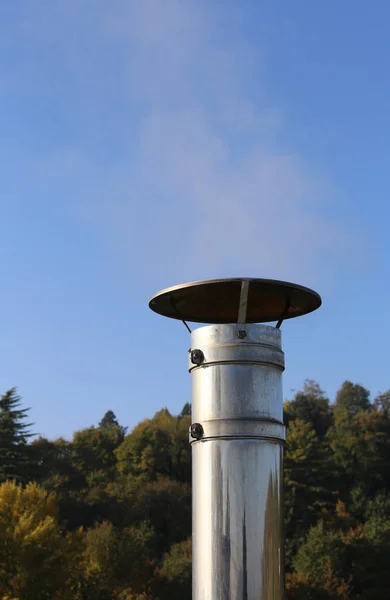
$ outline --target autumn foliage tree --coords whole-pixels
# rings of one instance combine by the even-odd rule
[[[13,481],[5,481],[0,487],[0,592],[1,596],[22,600],[55,598],[62,599],[74,598],[77,587],[77,576],[80,572],[79,567],[83,549],[83,541],[81,532],[63,533],[60,527],[58,519],[59,514],[58,505],[55,495],[47,492],[35,483],[30,483],[25,487]]]
[[[187,403],[177,416],[163,409],[129,431],[119,423],[112,410],[108,410],[97,425],[75,432],[71,440],[38,438],[31,442],[27,414],[15,390],[10,390],[0,400],[0,454],[2,458],[0,492],[0,600],[7,600],[177,600],[191,600],[191,466],[188,430],[191,421],[190,407]],[[360,384],[344,382],[332,403],[317,383],[307,379],[302,389],[283,405],[287,430],[284,482],[286,551],[286,600],[374,600],[386,598],[390,587],[388,560],[390,553],[390,392],[384,392],[371,402],[368,391]]]

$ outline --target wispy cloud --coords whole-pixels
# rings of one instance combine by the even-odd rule
[[[52,16],[44,28],[72,31],[72,23],[77,22],[72,39],[60,38],[66,62],[78,74],[72,77],[82,91],[77,104],[91,132],[99,129],[109,137],[114,129],[118,135],[108,142],[114,146],[105,165],[96,149],[90,149],[83,139],[69,144],[66,155],[72,170],[66,170],[71,194],[83,208],[83,212],[106,237],[127,267],[153,280],[156,286],[197,278],[243,274],[287,279],[316,284],[320,274],[336,270],[345,262],[352,263],[356,248],[353,235],[327,204],[327,198],[334,193],[334,186],[323,176],[312,172],[309,161],[293,145],[279,142],[280,133],[288,141],[288,127],[280,110],[267,101],[270,78],[267,74],[266,48],[262,46],[261,31],[257,43],[247,42],[240,32],[245,28],[245,10],[233,9],[227,5],[181,0],[115,0],[109,4],[84,2],[80,12],[72,1],[67,18]],[[103,134],[98,140],[103,152],[105,139]],[[101,4],[102,12],[98,19],[95,14]]]
[[[242,19],[244,14],[233,14],[223,8],[211,11],[201,4],[172,0],[162,3],[157,0],[133,3],[113,28],[117,35],[126,36],[129,52],[129,84],[136,100],[145,103],[145,113],[139,122],[136,188],[154,201],[146,214],[145,245],[153,250],[149,257],[153,276],[161,273],[167,281],[238,273],[315,280],[320,266],[346,255],[352,242],[351,234],[339,223],[334,221],[326,205],[326,196],[335,192],[330,183],[310,172],[310,167],[295,148],[287,152],[278,144],[278,133],[283,126],[283,117],[278,109],[266,103],[267,92],[266,61],[260,38],[258,46],[250,45],[241,38],[230,35],[235,29],[233,19]],[[109,210],[115,223],[116,211],[123,232],[124,204],[121,198],[118,203],[113,201]],[[127,215],[130,222],[139,218],[129,197]],[[164,266],[154,270],[152,256],[158,257]]]

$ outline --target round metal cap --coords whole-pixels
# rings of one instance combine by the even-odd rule
[[[155,294],[149,302],[149,307],[155,312],[167,317],[191,322],[213,324],[242,323],[259,323],[283,320],[300,316],[312,312],[321,306],[321,297],[311,289],[291,283],[274,280],[249,278],[233,278],[198,281],[170,287]]]

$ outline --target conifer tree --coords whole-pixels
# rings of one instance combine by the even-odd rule
[[[30,448],[27,442],[29,438],[33,435],[30,430],[32,424],[24,422],[30,409],[21,409],[21,398],[17,393],[16,388],[12,388],[0,397],[0,482],[11,479],[19,481],[27,481],[30,464]]]

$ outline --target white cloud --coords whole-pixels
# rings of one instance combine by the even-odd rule
[[[113,200],[108,210],[115,232],[121,231],[130,244],[125,222],[137,223],[140,217],[133,203],[134,193],[154,200],[143,222],[143,237],[137,241],[139,251],[148,262],[149,275],[162,285],[195,278],[244,274],[254,276],[276,277],[316,283],[335,261],[342,262],[353,242],[352,234],[326,212],[326,195],[335,193],[330,183],[311,173],[303,158],[297,153],[284,152],[277,147],[277,133],[283,125],[283,118],[277,107],[270,107],[264,102],[266,82],[260,39],[260,48],[229,41],[232,25],[225,35],[221,30],[224,8],[206,11],[204,5],[180,0],[146,0],[128,4],[128,10],[112,30],[127,37],[129,56],[129,80],[135,99],[145,104],[145,113],[138,123],[139,149],[133,192],[124,203],[125,188],[118,201]],[[252,76],[255,80],[255,93],[247,91],[253,86]],[[230,20],[225,14],[225,24]]]
[[[267,102],[267,89],[270,85],[260,28],[257,44],[246,42],[240,33],[245,18],[246,8],[232,10],[228,3],[220,4],[189,0],[114,0],[109,5],[102,1],[78,3],[69,0],[60,19],[52,14],[45,24],[53,41],[53,29],[61,29],[62,59],[75,70],[73,78],[83,99],[73,103],[89,123],[89,131],[109,131],[115,117],[116,143],[122,150],[115,160],[111,157],[107,164],[97,162],[95,155],[82,138],[64,153],[72,168],[68,172],[69,197],[74,197],[82,209],[105,236],[128,268],[162,286],[203,277],[241,275],[282,278],[315,285],[327,274],[355,261],[356,249],[353,235],[327,204],[327,198],[336,192],[327,178],[311,173],[310,165],[296,148],[286,150],[277,140],[281,130],[288,139],[282,112]],[[112,100],[120,96],[121,109],[116,115]],[[75,35],[68,39],[63,30],[71,32],[76,19]],[[104,135],[98,141],[104,146]]]

